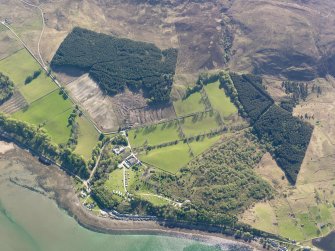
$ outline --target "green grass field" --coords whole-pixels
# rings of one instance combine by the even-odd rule
[[[142,161],[150,165],[152,165],[168,172],[172,173],[176,173],[180,168],[184,166],[190,161],[192,157],[190,153],[188,145],[183,143],[177,143],[179,144],[152,150],[147,153],[141,154],[139,157]]]
[[[304,240],[304,235],[302,231],[301,232],[301,227],[299,226],[299,222],[291,216],[290,216],[292,212],[291,211],[287,203],[288,202],[283,201],[283,202],[277,209],[276,207],[276,211],[278,226],[279,234],[284,237],[290,238],[290,239],[298,241]]]
[[[18,51],[12,55],[0,61],[0,72],[8,76],[14,83],[29,104],[30,103],[40,98],[54,90],[58,88],[56,84],[49,78],[43,70],[40,75],[29,84],[24,84],[25,80],[28,76],[32,75],[34,71],[41,70],[40,66],[30,54],[24,49]]]
[[[196,156],[202,153],[206,150],[208,149],[217,142],[218,142],[221,137],[219,134],[218,136],[210,137],[205,136],[201,137],[198,141],[195,140],[189,143],[194,155]]]
[[[185,99],[179,100],[173,103],[177,116],[183,116],[194,113],[199,112],[205,111],[205,107],[201,99],[201,93],[199,92],[197,92],[190,95],[190,96]]]
[[[277,233],[277,229],[275,225],[274,226],[274,222],[276,222],[276,218],[274,210],[269,203],[259,203],[261,204],[256,204],[255,208],[254,208],[257,219],[255,226],[257,229],[261,229],[268,232],[276,234]]]
[[[196,135],[207,133],[211,131],[211,129],[216,129],[220,126],[217,119],[215,114],[212,114],[209,112],[205,113],[204,113],[190,117],[185,118],[181,121],[181,125],[184,133],[187,137],[194,136],[198,136]]]
[[[123,169],[119,169],[119,168],[113,171],[109,174],[109,179],[105,182],[105,186],[111,193],[114,189],[114,191],[119,191],[123,193],[123,194],[125,193],[123,183]]]
[[[68,100],[64,100],[62,96],[58,94],[58,91],[56,91],[34,102],[26,109],[17,112],[13,114],[14,117],[20,120],[28,122],[33,124],[38,125],[45,123],[45,127],[52,138],[56,143],[66,143],[66,142],[70,135],[70,127],[68,127],[68,118],[72,110],[72,103]]]
[[[298,214],[297,217],[299,219],[299,223],[301,227],[302,231],[305,236],[305,239],[308,239],[313,238],[319,235],[317,226],[316,225],[315,219],[313,219],[309,213],[300,213],[302,214]]]
[[[216,82],[208,84],[204,87],[213,109],[220,113],[221,116],[226,117],[231,115],[235,113],[237,113],[237,109],[234,104],[230,101],[230,98],[226,95],[224,90],[219,88],[220,84],[218,80]]]
[[[178,125],[178,121],[173,121],[169,122],[140,128],[133,129],[128,132],[128,136],[130,143],[133,147],[138,147],[143,145],[146,143],[152,146],[157,145],[168,142],[174,141],[179,139]]]
[[[161,206],[169,204],[169,201],[159,197],[153,194],[146,192],[141,192],[136,194],[142,199],[148,201],[154,205],[155,206]]]
[[[81,116],[82,117],[77,117],[77,119],[76,120],[79,126],[79,130],[78,143],[75,149],[75,152],[81,155],[87,160],[91,157],[92,151],[95,146],[97,143],[99,136],[99,134],[94,127],[85,117]]]

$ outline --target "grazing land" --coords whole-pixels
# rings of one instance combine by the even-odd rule
[[[81,155],[87,160],[91,157],[93,148],[95,147],[98,141],[99,135],[99,134],[92,124],[85,117],[81,116],[76,119],[77,124],[78,122],[79,129],[78,142],[76,146],[75,151],[76,153]]]
[[[176,64],[177,56],[177,51],[174,49],[161,50],[152,44],[141,42],[136,42],[132,40],[119,38],[91,31],[77,27],[69,34],[60,46],[52,60],[51,65],[55,70],[58,67],[75,67],[89,72],[90,77],[96,81],[104,92],[108,94],[114,95],[122,91],[127,87],[134,90],[142,89],[145,93],[151,103],[160,103],[169,101]]]
[[[184,135],[195,137],[187,140],[194,156],[200,155],[194,160],[191,155],[187,164],[175,163],[179,168],[173,175],[150,166],[143,174],[137,171],[139,183],[147,185],[149,192],[137,191],[138,195],[158,208],[147,211],[165,218],[174,218],[236,225],[236,215],[247,209],[246,216],[240,220],[259,229],[300,241],[306,240],[326,234],[334,228],[335,211],[334,206],[334,123],[334,80],[325,74],[334,74],[334,15],[330,10],[334,9],[334,1],[279,1],[267,0],[261,4],[257,1],[139,1],[73,1],[61,0],[56,3],[46,1],[39,3],[46,16],[46,29],[41,42],[42,56],[50,62],[60,44],[74,26],[80,26],[117,37],[125,37],[141,41],[154,42],[159,48],[161,54],[167,48],[178,48],[177,74],[198,76],[199,71],[226,67],[236,72],[253,72],[271,75],[277,80],[268,80],[264,88],[271,93],[271,98],[264,94],[262,83],[248,76],[231,75],[237,91],[236,99],[230,98],[241,103],[238,107],[239,113],[252,123],[253,132],[272,155],[265,167],[253,169],[259,160],[264,150],[256,140],[242,141],[253,137],[249,134],[222,133],[213,138],[203,139],[198,135],[208,131],[205,124],[213,131],[234,123],[229,114],[234,112],[222,104],[228,100],[214,83],[203,86],[212,108],[216,123],[212,119],[203,123],[180,123],[185,135],[177,134],[179,139],[187,141]],[[203,112],[208,105],[200,102],[202,96],[197,92],[187,99],[174,102],[175,115],[171,105],[152,109],[145,105],[154,96],[146,89],[133,90],[137,84],[133,82],[129,85],[123,81],[114,82],[110,91],[120,93],[112,97],[102,93],[104,80],[100,81],[100,88],[86,75],[82,78],[95,88],[90,89],[76,81],[67,86],[68,90],[74,86],[75,96],[103,130],[116,132],[120,127],[150,125],[180,116],[186,116],[194,112]],[[35,52],[41,28],[38,12],[17,1],[1,3],[0,14],[8,19],[11,25]],[[282,76],[287,80],[311,80],[318,76],[326,77],[320,98],[307,96],[299,105],[289,107],[290,114],[275,105],[281,102],[278,97],[288,97],[280,86]],[[7,111],[15,111],[9,102],[16,100],[24,106],[25,100],[32,106],[56,87],[50,88],[41,75],[29,84],[20,86],[20,82],[13,81],[18,92],[4,104]],[[17,46],[16,39],[0,25],[0,58],[4,58],[21,47]],[[64,128],[57,126],[60,120],[67,121],[69,114],[62,113],[47,121],[44,127],[48,130],[60,129],[54,135],[60,135]],[[183,208],[175,208],[172,203],[164,204],[153,194],[159,194],[183,202]],[[88,142],[93,145],[94,137],[84,138],[79,134],[78,153],[88,156],[89,149],[80,149]],[[109,162],[105,159],[99,167],[105,164],[112,170],[119,161],[115,156]],[[159,150],[161,154],[171,146],[147,150],[148,154]],[[92,74],[101,75],[106,67],[98,66]],[[35,71],[33,66],[24,73],[23,81]],[[171,83],[166,81],[168,88],[160,97],[167,97]],[[175,138],[175,132],[166,131],[167,137]],[[157,135],[150,135],[157,143],[162,141]],[[118,201],[126,205],[126,200],[117,195]],[[186,83],[182,83],[179,90],[185,90]],[[313,132],[305,121],[315,126]],[[98,168],[97,173],[110,172]],[[105,74],[115,79],[119,75]],[[318,80],[304,84],[319,84]],[[291,188],[287,179],[296,185]],[[263,177],[268,183],[263,183],[259,176]],[[142,143],[145,136],[139,135]],[[12,62],[11,66],[22,66]],[[115,207],[122,211],[126,207]],[[273,90],[279,91],[273,96]],[[135,185],[132,191],[136,195]],[[184,163],[187,158],[180,158]],[[163,156],[162,163],[167,162]],[[160,162],[153,157],[159,166]],[[273,82],[280,83],[276,87]]]
[[[29,83],[26,84],[25,81],[27,77],[32,75],[35,71],[42,71],[39,65],[26,49],[22,49],[10,56],[0,61],[0,72],[2,72],[10,78],[14,83],[16,87],[21,93],[27,101],[29,103],[30,103],[53,91],[57,89],[57,85],[48,77],[44,71],[35,79],[34,79]]]
[[[186,165],[192,158],[192,153],[188,145],[184,143],[177,143],[179,144],[164,147],[155,149],[148,152],[140,154],[140,159],[145,163],[174,174],[182,167]]]
[[[184,133],[187,137],[191,137],[210,132],[212,130],[218,129],[220,126],[220,116],[217,115],[219,114],[215,114],[212,112],[203,112],[205,113],[200,113],[192,116],[190,117],[183,118],[181,121],[181,126]]]
[[[201,93],[199,92],[197,92],[190,95],[186,98],[183,98],[173,103],[177,116],[184,116],[190,114],[199,112],[203,112],[205,111],[205,107],[203,103]]]
[[[334,131],[334,125],[332,121],[334,120],[334,79],[325,80],[319,79],[314,82],[323,88],[325,92],[321,95],[315,94],[310,94],[307,99],[296,106],[293,111],[293,114],[298,117],[304,117],[305,113],[312,116],[304,119],[315,126],[314,128],[310,143],[307,149],[305,158],[302,164],[295,187],[288,186],[287,184],[275,182],[271,184],[279,193],[274,199],[269,201],[270,207],[264,208],[268,213],[274,212],[276,225],[271,222],[262,222],[259,213],[252,208],[244,213],[241,218],[241,221],[263,230],[273,233],[277,233],[282,236],[302,242],[305,245],[311,245],[310,239],[326,235],[333,230],[335,225],[334,188],[333,184],[335,175],[333,167],[335,150],[333,140],[331,136]],[[269,178],[280,169],[273,161],[271,168],[263,169],[259,172],[262,176]],[[259,204],[254,205],[256,209]]]
[[[227,117],[237,113],[237,109],[235,105],[231,102],[230,98],[225,93],[224,89],[220,87],[220,83],[221,82],[217,81],[216,82],[205,85],[204,88],[206,92],[210,102],[213,109],[220,113],[221,117]]]
[[[55,91],[32,103],[28,107],[21,111],[16,112],[13,116],[18,119],[24,121],[37,125],[43,125],[48,131],[54,141],[58,143],[66,143],[70,135],[70,128],[68,124],[68,119],[72,111],[72,104],[69,100],[65,100],[58,92],[59,91]]]
[[[179,134],[180,134],[179,129],[179,124],[177,120],[173,120],[165,123],[151,125],[139,128],[132,129],[128,132],[128,136],[131,144],[134,147],[138,147],[142,146],[147,145],[153,146],[178,140],[180,139]]]

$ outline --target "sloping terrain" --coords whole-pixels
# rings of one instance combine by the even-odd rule
[[[269,154],[255,156],[252,147],[245,159],[252,158],[252,163],[242,167],[247,176],[234,180],[235,165],[228,164],[223,168],[214,161],[220,156],[221,162],[228,156],[235,160],[235,154],[221,155],[228,149],[224,141],[212,148],[219,153],[209,151],[187,166],[180,180],[148,171],[148,179],[157,178],[152,185],[152,192],[160,191],[173,199],[188,199],[188,192],[195,186],[191,202],[203,208],[212,207],[218,212],[227,207],[228,198],[221,196],[222,191],[232,190],[232,197],[239,197],[234,188],[242,182],[247,188],[242,195],[243,203],[238,206],[239,201],[234,201],[233,215],[247,209],[240,219],[256,228],[301,241],[324,235],[334,229],[335,222],[334,157],[334,94],[335,58],[335,1],[331,0],[164,0],[77,0],[29,0],[41,6],[45,15],[46,26],[40,45],[43,58],[49,63],[65,37],[77,26],[117,37],[152,43],[160,49],[178,48],[178,55],[175,80],[172,93],[174,103],[180,101],[187,90],[192,87],[200,72],[226,68],[235,73],[255,73],[265,76],[264,86],[277,107],[284,98],[290,98],[282,85],[283,80],[295,81],[308,86],[309,90],[320,87],[320,91],[311,93],[293,108],[293,115],[315,127],[305,157],[302,153],[298,159],[300,172],[291,172],[296,186],[289,185],[284,173]],[[62,85],[69,84],[65,87],[103,130],[113,131],[124,125],[134,126],[155,123],[177,117],[172,106],[148,107],[141,92],[133,93],[126,88],[124,92],[113,97],[104,95],[95,82],[82,72],[74,72],[71,68],[67,73],[55,75]],[[25,5],[18,0],[3,0],[0,4],[0,15],[7,20],[32,50],[36,53],[38,37],[42,28],[38,11]],[[22,47],[13,43],[13,35],[2,27],[0,31],[0,58],[6,57]],[[270,193],[262,194],[259,198],[249,196],[248,189],[270,191],[267,184],[257,177],[262,176],[273,188],[273,200],[256,204],[257,199],[266,199]],[[174,146],[184,150],[177,152],[187,158],[191,158],[193,145],[186,147],[186,143],[180,143]],[[173,153],[165,160],[157,156],[166,149],[158,148],[148,156],[169,163],[172,154],[175,160],[181,157]],[[182,125],[189,130],[201,130],[210,124],[206,122],[201,127],[190,123]],[[209,179],[214,191],[209,191],[204,185]],[[178,189],[182,180],[189,190]],[[233,135],[231,143],[244,140],[244,136],[236,139]],[[158,187],[161,177],[166,183],[166,187]],[[250,179],[259,186],[254,187],[245,181]],[[222,180],[222,170],[226,170],[227,179]],[[232,184],[221,185],[232,177]],[[171,183],[177,185],[175,191],[171,190]],[[248,150],[241,144],[241,152]],[[200,178],[204,173],[208,180]],[[250,169],[258,163],[259,168]],[[270,107],[266,103],[264,112]],[[280,109],[288,117],[293,117]],[[203,109],[193,109],[197,112]],[[18,99],[18,106],[22,100]],[[200,100],[195,98],[192,102]]]

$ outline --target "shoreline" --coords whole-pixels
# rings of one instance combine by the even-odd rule
[[[59,208],[66,211],[69,216],[74,218],[79,225],[92,231],[109,234],[120,235],[158,235],[182,238],[200,241],[210,244],[224,247],[239,246],[251,250],[263,250],[262,246],[255,242],[247,243],[243,241],[236,240],[232,237],[217,233],[211,233],[199,230],[194,230],[190,229],[173,227],[173,228],[162,226],[159,222],[153,221],[142,221],[118,220],[96,216],[81,204],[77,195],[75,192],[73,178],[69,176],[62,170],[55,166],[46,166],[42,164],[33,156],[27,151],[20,148],[12,143],[0,141],[0,158],[11,159],[22,162],[25,169],[29,170],[32,174],[36,176],[36,180],[39,186],[45,190],[56,203]]]

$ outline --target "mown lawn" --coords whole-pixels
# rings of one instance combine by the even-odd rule
[[[177,116],[183,116],[194,113],[199,112],[205,111],[205,107],[201,99],[201,93],[199,92],[197,92],[190,95],[190,96],[185,99],[179,100],[173,103]]]
[[[222,135],[216,135],[218,136],[210,137],[204,136],[199,139],[198,141],[194,140],[191,142],[189,144],[192,150],[194,155],[196,156],[202,153],[213,145],[220,140],[221,136]]]
[[[169,201],[168,201],[153,194],[146,192],[141,192],[136,194],[142,199],[148,201],[154,205],[155,206],[161,206],[169,204]]]
[[[184,134],[188,137],[192,136],[196,136],[200,134],[209,133],[212,129],[216,129],[220,127],[217,116],[213,113],[209,112],[205,112],[207,113],[204,113],[185,118],[181,120],[181,124]]]
[[[8,76],[14,83],[29,104],[30,103],[40,98],[58,88],[56,84],[52,81],[40,67],[40,66],[30,54],[24,49],[18,51],[12,55],[0,61],[0,72]],[[41,70],[41,75],[28,84],[24,83],[26,78],[31,75],[37,70]]]
[[[219,89],[220,83],[221,82],[217,81],[216,82],[208,84],[204,87],[213,109],[220,113],[221,116],[226,117],[231,115],[235,113],[237,113],[237,109],[235,105],[230,101],[230,99],[225,93],[224,89]]]
[[[188,145],[183,143],[179,143],[176,145],[174,145],[156,149],[150,151],[146,154],[145,152],[139,156],[142,161],[147,164],[152,165],[170,173],[176,173],[179,169],[187,164],[192,158]]]
[[[83,116],[82,117],[78,117],[76,121],[78,122],[79,128],[78,143],[75,149],[75,152],[81,155],[87,160],[91,157],[92,151],[96,144],[98,140],[99,136],[99,134],[91,123]]]
[[[34,102],[27,108],[21,111],[19,111],[13,114],[14,117],[20,120],[28,122],[36,125],[45,124],[44,126],[53,139],[57,143],[66,143],[70,135],[70,127],[68,127],[68,118],[72,110],[72,103],[68,100],[64,100],[62,96],[56,91]]]
[[[110,173],[109,176],[108,180],[105,183],[105,187],[109,190],[107,191],[113,192],[113,190],[115,191],[119,191],[125,194],[123,183],[123,169],[119,169],[119,168]]]
[[[152,146],[157,145],[168,142],[174,141],[179,139],[178,125],[178,121],[173,121],[169,122],[160,124],[152,125],[145,127],[133,129],[128,132],[128,136],[130,143],[132,147],[138,147],[147,144]]]

